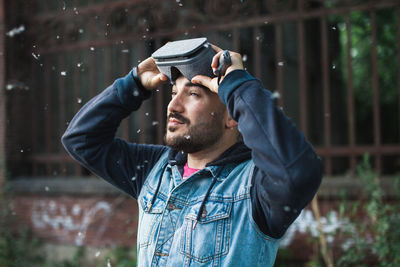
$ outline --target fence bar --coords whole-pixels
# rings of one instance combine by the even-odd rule
[[[120,51],[121,61],[120,66],[122,66],[121,72],[123,73],[120,75],[124,75],[127,74],[130,70],[128,66],[128,56],[131,51],[130,51],[127,53],[121,52]],[[129,141],[129,118],[130,117],[126,118],[121,122],[121,129],[122,133],[121,137],[125,140]],[[128,45],[124,45],[124,49],[128,49]]]
[[[240,35],[239,30],[238,28],[234,28],[232,32],[233,38],[233,49],[235,52],[239,52],[240,48]]]
[[[203,25],[196,27],[196,30],[190,30],[194,33],[201,33],[220,30],[229,30],[236,27],[250,27],[264,25],[265,20],[271,23],[286,21],[305,19],[320,17],[322,15],[334,15],[341,14],[353,11],[362,11],[369,10],[372,6],[377,9],[390,8],[398,5],[398,0],[387,0],[374,3],[368,2],[359,5],[330,8],[322,8],[305,12],[298,12],[298,11],[251,17],[247,20],[236,20],[232,22],[212,25]],[[79,16],[93,16],[105,11],[111,12],[116,9],[132,5],[140,5],[145,0],[136,1],[127,3],[127,1],[120,0],[113,2],[106,2],[99,4],[94,4],[91,6],[79,8]],[[114,44],[116,40],[121,39],[121,36],[116,36],[102,41],[96,41],[97,44],[95,45],[90,41],[67,44],[63,44],[47,48],[38,52],[43,55],[49,53],[68,50],[74,50],[85,49],[92,45],[96,46],[105,46]],[[72,9],[61,12],[50,12],[36,16],[29,22],[36,25],[53,18],[60,20],[67,20],[76,15]],[[186,27],[181,29],[165,30],[146,35],[153,39],[183,34],[187,31]],[[141,36],[132,34],[131,36],[123,36],[125,41],[141,41]],[[300,1],[299,6],[303,6],[303,1]],[[35,34],[29,31],[27,33]]]
[[[353,151],[354,155],[360,156],[366,153],[373,154],[377,154],[378,150],[386,155],[400,155],[400,144],[392,144],[390,145],[383,145],[379,148],[373,145],[369,146],[368,145],[364,146],[359,146],[355,147]],[[60,161],[71,162],[75,162],[72,158],[66,154],[57,154],[46,153],[42,154],[36,154],[32,155],[31,159],[35,162],[40,163],[52,162],[56,163]],[[348,146],[341,146],[339,147],[332,147],[328,149],[324,147],[315,147],[316,152],[321,156],[325,157],[326,155],[333,156],[348,156]]]
[[[351,170],[355,171],[357,157],[367,152],[374,155],[377,170],[381,170],[383,155],[400,155],[400,145],[395,144],[387,145],[382,145],[380,124],[379,81],[377,43],[376,9],[396,7],[398,29],[400,29],[400,9],[398,0],[376,1],[350,6],[309,10],[304,10],[303,5],[304,0],[299,0],[299,8],[295,11],[253,16],[245,20],[236,20],[231,22],[218,24],[197,26],[195,31],[199,34],[208,31],[231,30],[233,35],[232,42],[234,51],[240,51],[240,29],[244,27],[252,27],[254,40],[253,51],[255,76],[260,78],[262,74],[261,46],[256,37],[260,34],[264,22],[274,23],[275,35],[275,47],[276,89],[281,96],[278,100],[278,104],[284,105],[284,79],[285,69],[281,67],[283,60],[283,27],[285,22],[296,22],[298,59],[300,128],[307,138],[308,120],[307,97],[308,85],[306,62],[306,39],[307,19],[314,18],[320,19],[321,29],[321,52],[324,117],[323,125],[325,134],[323,146],[316,148],[317,152],[324,157],[326,174],[332,174],[332,158],[338,156],[349,157]],[[372,145],[356,146],[355,105],[352,63],[351,18],[349,13],[353,11],[369,11],[371,19],[371,45],[374,141]],[[331,77],[329,57],[328,18],[330,14],[346,15],[347,57],[347,78],[348,146],[332,146],[331,111],[330,97],[331,85]],[[70,162],[70,158],[64,153],[52,154],[53,150],[51,138],[54,130],[51,126],[55,123],[51,114],[60,107],[59,114],[61,129],[65,126],[65,116],[66,108],[61,100],[64,93],[65,77],[59,77],[59,107],[55,107],[56,103],[51,103],[54,86],[50,77],[52,76],[51,64],[45,64],[43,93],[32,92],[33,105],[36,111],[32,116],[37,119],[41,113],[40,109],[45,108],[45,126],[43,130],[33,123],[32,143],[35,144],[37,135],[44,130],[45,138],[45,153],[37,154],[37,146],[32,146],[34,171],[38,167],[38,163],[46,165],[47,174],[51,175],[51,164],[55,163]],[[101,58],[96,58],[96,53],[89,51],[89,88],[90,98],[95,95],[96,83],[95,66],[100,63],[109,66],[112,47],[118,39],[123,38],[124,42],[137,42],[141,45],[138,50],[140,59],[146,59],[146,47],[148,43],[144,43],[140,35],[122,36],[112,36],[103,40],[96,40],[95,34],[94,19],[89,19],[89,39],[74,43],[65,43],[58,45],[41,46],[40,54],[52,57],[56,51],[64,53],[68,51],[78,52],[88,50],[91,46],[96,47],[96,52],[104,54],[106,62],[99,62]],[[145,103],[140,111],[134,117],[137,123],[133,133],[140,129],[139,142],[143,143],[151,140],[145,136],[151,133],[147,131],[150,118],[154,118],[159,122],[155,137],[157,142],[162,142],[165,118],[161,109],[165,106],[164,92],[156,92],[154,99]],[[124,6],[133,6],[145,1],[137,0],[128,3],[122,0],[98,4],[93,0],[88,0],[94,6],[80,8],[78,16],[88,16]],[[44,19],[54,19],[61,22],[76,17],[72,9],[61,12],[48,10],[46,14],[35,15],[30,21],[41,24]],[[186,31],[185,27],[145,34],[159,42],[165,37],[178,35]],[[397,59],[399,63],[398,73],[399,83],[398,109],[400,115],[400,30],[396,30],[399,45]],[[122,125],[122,137],[129,139],[130,130],[128,120],[123,120]],[[74,90],[79,89],[79,71],[74,70]],[[108,86],[110,82],[111,69],[105,69],[105,80]],[[122,66],[126,67],[128,58],[123,53],[121,61]],[[77,100],[78,91],[74,91],[73,101]],[[156,113],[145,117],[146,112],[156,112]],[[56,75],[61,76],[58,67]],[[45,97],[40,101],[35,101],[40,97]],[[28,33],[35,33],[30,28]],[[73,0],[76,6],[79,1]],[[0,109],[2,99],[0,94]],[[151,107],[154,102],[156,107]],[[75,111],[77,106],[74,102]],[[5,1],[0,0],[0,4]]]
[[[352,46],[351,31],[350,14],[346,14],[346,19],[345,19],[347,42],[346,50],[347,60],[347,97],[348,101],[347,105],[348,115],[348,126],[349,146],[349,150],[348,152],[350,156],[350,169],[354,175],[356,168],[356,158],[353,152],[354,150],[356,140],[355,139],[356,134],[355,133],[355,123],[354,100],[353,76],[352,63],[352,59],[351,52]]]
[[[104,62],[101,62],[101,64],[104,64],[105,68],[105,83],[103,86],[107,87],[112,83],[111,72],[112,69],[111,64],[111,60],[112,46],[108,46],[103,49],[104,57]],[[99,88],[97,89],[103,90],[104,88]]]
[[[37,79],[41,79],[41,73],[38,72],[42,70],[40,61],[39,59],[32,62],[29,67],[29,78],[30,92],[29,97],[31,109],[32,109],[30,115],[31,123],[30,127],[31,133],[31,141],[30,145],[31,153],[35,153],[37,150],[38,135],[37,131],[38,111],[38,106],[37,101],[35,98],[39,87],[38,86]],[[31,160],[27,159],[28,164],[32,167],[32,174],[34,177],[37,173],[37,164]],[[38,13],[37,3],[29,6],[28,8],[30,13],[33,14]],[[0,48],[0,51],[4,51],[4,48]],[[1,151],[0,153],[0,162],[1,160]],[[1,170],[0,172],[0,181],[1,179]],[[2,1],[0,1],[0,5],[2,5]],[[0,118],[0,126],[2,124]]]
[[[282,107],[284,104],[284,95],[283,74],[283,69],[281,66],[281,62],[284,62],[283,58],[282,43],[282,27],[281,23],[276,23],[275,26],[275,58],[276,80],[276,89],[278,92],[280,96],[277,100],[277,104]]]
[[[38,91],[40,87],[34,77],[40,77],[41,80],[42,78],[42,72],[38,73],[39,72],[36,64],[32,64],[31,66],[31,70],[30,74],[33,75],[31,79],[34,81],[33,86],[34,86],[31,91],[32,114],[31,126],[32,132],[31,141],[31,145],[32,153],[36,153],[38,150],[37,139],[38,141],[38,127],[37,123],[39,116],[38,117],[39,104],[38,106],[39,93]],[[33,176],[38,175],[38,167],[36,163],[32,161],[32,168]],[[42,71],[42,68],[39,68],[40,71]]]
[[[89,74],[89,99],[90,99],[95,96],[95,91],[96,93],[95,86],[96,86],[95,79],[96,81],[95,74],[97,70],[96,67],[96,60],[95,53],[90,49],[91,45],[90,45],[85,49],[89,50],[89,64],[88,68]],[[90,19],[89,22],[88,26],[89,30],[89,39],[91,40],[95,40],[95,33],[97,32],[95,27],[95,23],[93,19]]]
[[[45,114],[45,119],[44,124],[45,122],[45,152],[47,153],[51,153],[51,128],[52,130],[51,115],[52,109],[50,92],[51,90],[51,77],[55,74],[51,73],[50,67],[51,69],[50,59],[48,59],[46,66],[45,64],[44,73],[44,107],[43,107]],[[47,161],[45,164],[46,170],[46,175],[51,175],[51,170],[50,165]],[[56,73],[57,77],[60,73]]]
[[[261,34],[260,29],[259,27],[255,27],[253,31],[253,63],[253,67],[255,71],[255,76],[259,79],[263,78],[262,77],[261,70],[261,51],[260,44],[261,40],[260,36]]]
[[[146,101],[146,103],[143,103],[141,108],[138,113],[140,114],[134,118],[139,118],[139,129],[134,129],[136,130],[140,130],[139,135],[139,142],[141,143],[145,143],[146,141],[146,136],[144,132],[144,131],[146,128],[146,118],[145,113],[147,112],[148,108],[147,108],[150,101]],[[142,61],[146,59],[147,58],[145,45],[146,47],[147,43],[148,42],[143,42],[139,49],[139,54],[138,52],[139,58],[139,60]]]
[[[66,107],[65,102],[66,104],[65,85],[67,78],[68,80],[67,76],[58,76],[59,77],[58,82],[58,88],[54,88],[54,90],[58,89],[59,90],[58,95],[58,101],[59,121],[59,137],[66,129]],[[59,57],[59,62],[60,70],[65,71],[69,69],[65,61],[65,56],[66,55],[62,54]],[[60,168],[62,172],[66,167],[65,162],[62,161],[58,163],[60,163]],[[72,73],[68,73],[65,75],[71,75],[75,76],[75,74],[73,70]],[[75,87],[74,90],[74,96],[73,101],[75,102],[76,98],[75,97]],[[57,73],[57,75],[60,75],[60,73]]]
[[[298,46],[299,77],[300,89],[300,97],[299,95],[300,101],[300,128],[303,132],[306,138],[308,137],[307,122],[307,77],[305,57],[305,48],[304,27],[304,23],[303,19],[299,19],[297,22]],[[303,13],[303,1],[301,0],[299,2],[299,13]]]
[[[6,155],[6,150],[5,146],[6,142],[6,96],[4,88],[5,88],[5,72],[6,74],[5,63],[5,29],[6,25],[5,20],[5,11],[4,0],[0,0],[0,50],[1,54],[0,59],[0,195],[3,191],[3,187],[5,180],[6,175],[5,171]]]
[[[72,72],[71,74],[73,78],[73,97],[74,109],[74,113],[75,113],[79,110],[80,106],[79,100],[80,98],[80,82],[79,84],[80,78],[80,73],[79,69],[76,68],[76,62],[78,62],[78,55],[77,53],[72,55]]]
[[[156,127],[156,140],[158,144],[163,144],[164,131],[166,118],[164,108],[164,101],[163,97],[164,95],[162,90],[156,89],[156,100],[155,98],[156,103],[156,107],[157,107],[155,116],[156,120],[156,125],[152,123],[152,127]]]
[[[65,102],[66,102],[65,91],[65,83],[67,78],[63,76],[60,76],[60,73],[57,73],[57,77],[62,77],[58,79],[58,87],[59,91],[58,98],[59,117],[59,121],[60,123],[59,125],[60,133],[64,131],[65,131],[66,125],[66,112],[65,114],[66,109]],[[65,71],[66,71],[67,67],[65,61],[64,55],[60,55],[59,57],[59,61],[58,65],[60,66],[60,70]],[[73,75],[74,75],[74,73],[70,73]],[[67,75],[70,75],[68,72]],[[51,86],[50,89],[51,91]]]
[[[67,162],[75,163],[76,161],[71,157],[65,153],[61,154],[59,153],[55,154],[49,153],[43,153],[39,154],[33,154],[30,159],[36,163],[46,164],[53,163],[58,163],[62,161]]]
[[[368,153],[372,155],[372,154],[383,153],[386,155],[398,155],[400,152],[400,145],[398,144],[392,144],[388,145],[382,145],[381,147],[377,147],[374,145],[357,146],[353,149],[352,153],[359,156]],[[347,156],[348,154],[348,147],[346,146],[337,146],[329,148],[321,147],[317,147],[315,148],[318,153],[319,154],[323,156],[329,155],[334,156]]]
[[[41,13],[43,13],[41,14],[47,13],[51,14],[50,3],[49,1],[41,1],[42,5],[43,8]]]
[[[381,145],[380,119],[380,115],[379,86],[377,50],[376,17],[376,13],[375,9],[370,11],[371,21],[371,32],[372,44],[371,49],[372,49],[371,53],[372,59],[372,76],[373,82],[372,80],[373,92],[373,105],[374,137],[374,143],[377,148]],[[381,154],[378,149],[375,157],[375,167],[379,173],[381,170]]]
[[[155,114],[151,114],[158,124],[156,125],[155,126],[152,122],[152,127],[156,127],[156,140],[158,144],[163,144],[163,141],[166,118],[164,108],[164,90],[168,87],[164,84],[161,89],[162,90],[156,89],[155,93],[156,109],[154,109]],[[157,39],[155,42],[156,48],[161,47],[163,44],[161,39]]]
[[[331,119],[330,121],[331,116],[330,97],[330,77],[329,73],[330,69],[328,55],[329,48],[328,47],[327,21],[326,17],[322,17],[320,22],[321,28],[321,40],[322,50],[321,48],[322,55],[321,60],[322,68],[323,90],[324,117],[324,145],[328,150],[331,146]],[[325,171],[327,175],[332,175],[332,163],[331,156],[327,155],[324,162],[325,166]]]
[[[76,55],[75,53],[72,58],[72,71],[71,75],[73,75],[73,95],[74,109],[74,113],[75,113],[79,110],[80,106],[80,101],[78,101],[80,98],[79,94],[81,89],[80,84],[80,72],[78,68],[77,69],[75,63],[79,61],[77,53]],[[82,167],[78,164],[74,164],[74,168],[76,176],[81,176],[82,174]],[[60,106],[65,104],[65,99],[64,97],[64,102],[63,99],[62,101],[61,94],[65,95],[65,89],[64,87],[60,88]],[[61,134],[64,130],[63,125],[65,125],[65,121],[61,120],[62,124],[61,125]],[[63,165],[61,169],[62,171],[67,168],[65,163],[61,164]]]
[[[398,123],[398,130],[399,134],[398,138],[400,139],[400,7],[396,9],[397,15],[397,41],[398,39],[397,44],[398,44],[397,51],[398,62],[397,66],[398,72],[398,90],[399,88],[398,95],[398,114],[399,118]]]

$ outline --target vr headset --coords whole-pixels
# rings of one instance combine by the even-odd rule
[[[180,73],[190,81],[195,75],[204,75],[213,78],[215,76],[211,67],[212,58],[215,56],[215,52],[211,46],[207,41],[207,38],[196,38],[194,39],[189,39],[170,42],[166,44],[154,52],[152,55],[160,72],[167,76],[172,83],[179,77]]]

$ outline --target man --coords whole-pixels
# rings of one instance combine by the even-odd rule
[[[140,107],[142,101],[149,97],[152,91],[169,79],[159,71],[153,58],[149,58],[142,62],[125,77],[120,79],[89,102],[79,111],[71,122],[62,140],[68,152],[85,167],[139,201],[139,221],[137,243],[139,266],[272,266],[275,260],[280,238],[306,205],[310,202],[320,184],[322,175],[321,161],[305,138],[274,103],[274,99],[269,91],[263,88],[261,83],[243,70],[241,54],[229,52],[232,63],[227,69],[218,86],[218,78],[199,75],[189,80],[181,74],[173,81],[171,101],[168,106],[165,141],[167,146],[129,143],[114,136],[121,120]],[[214,46],[216,53],[211,62],[212,69],[216,71],[222,50]]]

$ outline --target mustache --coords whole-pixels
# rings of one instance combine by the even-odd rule
[[[182,122],[183,123],[188,124],[190,123],[189,119],[185,118],[185,117],[178,113],[171,113],[167,116],[167,120],[174,118]]]

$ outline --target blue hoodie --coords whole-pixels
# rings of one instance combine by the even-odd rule
[[[70,155],[88,169],[137,200],[139,204],[138,253],[139,266],[233,266],[241,266],[240,261],[247,266],[272,266],[276,256],[279,240],[304,207],[311,201],[321,183],[322,175],[321,161],[303,135],[275,103],[271,92],[263,88],[261,82],[242,70],[237,70],[228,74],[219,86],[219,96],[233,119],[238,122],[238,128],[243,137],[243,142],[238,142],[204,168],[183,181],[182,172],[188,156],[163,145],[150,145],[129,143],[114,136],[121,121],[133,111],[138,110],[142,102],[152,95],[139,84],[134,70],[125,77],[117,80],[100,94],[88,102],[74,117],[61,140]]]

